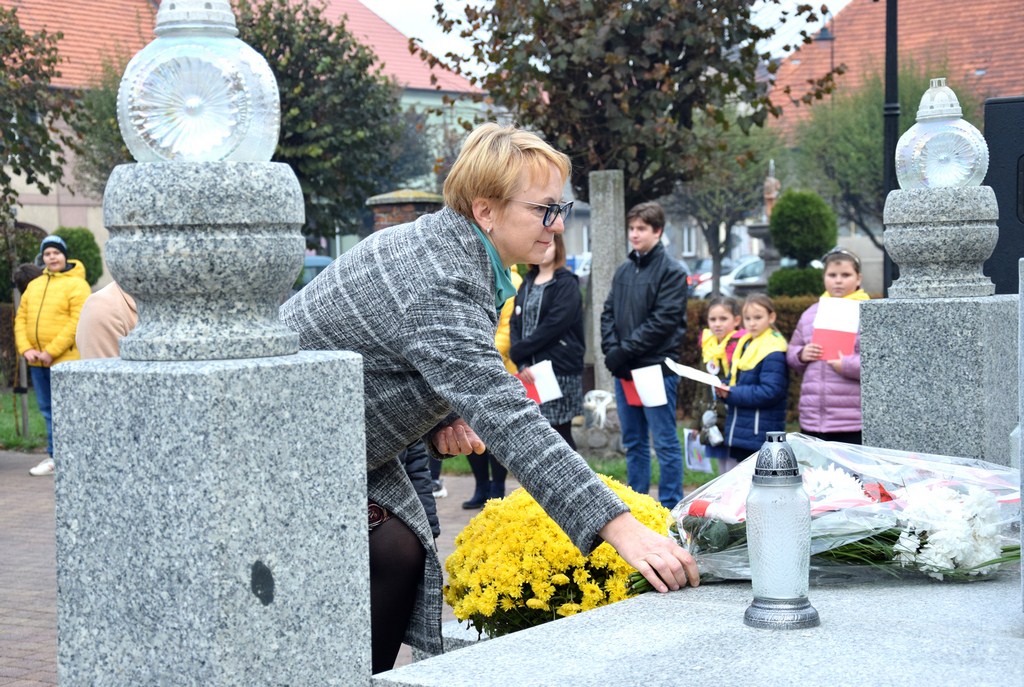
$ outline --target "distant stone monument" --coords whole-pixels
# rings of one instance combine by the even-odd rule
[[[905,133],[897,148],[897,172],[902,189],[890,192],[884,208],[885,244],[892,258],[900,267],[900,277],[889,289],[890,298],[861,304],[862,403],[864,444],[903,450],[972,457],[1009,466],[1009,437],[1018,420],[1018,295],[994,296],[995,286],[981,270],[996,244],[998,211],[992,188],[979,186],[987,167],[987,149],[980,133],[961,118],[957,98],[941,78],[923,96],[917,124]]]
[[[763,187],[763,197],[765,209],[765,221],[770,221],[771,215],[775,204],[779,196],[781,188],[781,182],[775,176],[775,169],[774,160],[770,160],[769,163],[768,175],[765,180]]]
[[[733,287],[737,296],[745,296],[751,293],[766,291],[768,279],[772,273],[780,267],[781,256],[774,244],[770,231],[770,220],[773,209],[781,190],[781,182],[775,176],[775,167],[774,160],[769,161],[768,175],[765,179],[763,186],[764,213],[762,221],[753,222],[747,225],[747,234],[752,238],[758,239],[761,243],[761,249],[758,255],[764,260],[765,266],[761,276],[749,283],[741,285],[737,284]]]
[[[130,62],[119,92],[119,123],[137,163],[116,167],[104,197],[108,264],[118,283],[136,298],[141,323],[121,344],[121,358],[70,363],[54,368],[58,606],[58,678],[62,685],[145,685],[370,684],[369,600],[362,365],[356,353],[298,352],[298,337],[278,322],[277,305],[302,266],[304,205],[298,182],[289,166],[268,162],[278,139],[277,85],[263,58],[239,40],[228,0],[176,0],[160,4],[154,41]]]
[[[624,178],[621,170],[593,171],[588,176],[591,217],[589,238],[592,255],[591,271],[588,279],[585,309],[587,314],[587,333],[586,362],[593,364],[595,391],[611,395],[611,400],[604,394],[594,403],[595,407],[584,410],[588,417],[601,416],[602,422],[592,422],[576,435],[581,452],[588,455],[602,455],[620,453],[621,437],[617,414],[607,403],[614,404],[614,378],[605,366],[601,345],[601,315],[612,284],[615,271],[627,258],[625,225]]]
[[[622,170],[593,171],[589,175],[589,201],[591,208],[590,243],[592,254],[592,262],[588,285],[587,305],[591,315],[587,356],[594,365],[595,388],[614,392],[614,379],[604,365],[604,357],[601,351],[601,313],[611,288],[614,272],[627,258],[625,225],[624,186]]]

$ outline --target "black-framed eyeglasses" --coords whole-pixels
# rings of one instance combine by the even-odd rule
[[[560,215],[567,217],[575,201],[570,201],[564,204],[553,203],[549,204],[544,204],[515,199],[513,201],[537,207],[542,207],[546,209],[542,221],[543,227],[551,227]]]
[[[827,264],[829,258],[835,256],[853,262],[859,272],[861,265],[860,258],[853,253],[840,247],[835,247],[827,252],[822,258],[822,263]]]

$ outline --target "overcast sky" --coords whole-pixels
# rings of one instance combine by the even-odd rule
[[[434,16],[434,0],[359,0],[365,5],[407,36],[419,38],[430,52],[440,56],[448,52],[464,55],[469,55],[466,43],[456,35],[443,33]],[[776,26],[778,34],[764,49],[775,52],[787,43],[793,44],[799,41],[799,32],[806,24],[802,21],[792,21],[779,25],[779,19],[783,10],[790,9],[797,4],[807,0],[784,0],[780,6],[769,2],[756,2],[753,15],[755,22],[763,26]],[[468,4],[483,4],[478,0],[442,0],[448,14],[452,16],[462,16],[462,9]],[[830,10],[837,13],[852,0],[825,0]]]

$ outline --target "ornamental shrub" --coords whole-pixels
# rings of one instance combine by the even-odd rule
[[[800,267],[805,267],[813,260],[819,258],[836,244],[838,236],[837,217],[831,208],[817,193],[788,190],[781,195],[773,209],[770,221],[770,234],[775,245],[782,255],[795,259]]]
[[[808,295],[819,296],[823,291],[823,273],[822,269],[811,267],[792,267],[778,269],[770,275],[767,285],[767,292],[770,297],[775,298],[781,296],[803,296]]]
[[[101,251],[91,231],[82,227],[61,227],[54,233],[63,239],[68,247],[68,256],[69,260],[81,262],[84,266],[86,271],[86,279],[90,286],[94,286],[103,274],[103,265]]]

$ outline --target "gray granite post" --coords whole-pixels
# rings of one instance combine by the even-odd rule
[[[896,449],[973,457],[1009,466],[1008,439],[1017,422],[1018,394],[1017,358],[1018,296],[994,296],[994,284],[982,274],[982,264],[996,244],[998,212],[994,194],[989,187],[971,186],[959,188],[916,188],[891,192],[884,208],[885,240],[892,259],[900,265],[901,277],[890,287],[890,299],[867,301],[861,307],[862,402],[865,444]]]
[[[590,243],[592,254],[592,263],[588,286],[588,310],[591,315],[587,356],[588,362],[594,363],[595,389],[614,391],[613,375],[605,368],[601,346],[601,328],[600,317],[611,286],[615,270],[626,258],[626,246],[623,172],[619,170],[590,172],[589,177],[589,200],[591,207]]]
[[[368,565],[361,358],[354,354],[297,352],[297,337],[277,325],[275,295],[286,290],[301,260],[302,196],[290,167],[276,163],[143,163],[116,168],[105,200],[112,273],[138,301],[141,324],[122,344],[123,359],[79,361],[54,368],[55,452],[57,457],[58,637],[59,678],[66,684],[366,684],[369,678]],[[263,299],[260,318],[246,302],[252,293]],[[285,344],[288,355],[264,357]]]
[[[362,361],[354,352],[298,352],[298,336],[278,323],[277,308],[302,264],[304,205],[299,183],[289,166],[267,162],[275,140],[262,139],[262,153],[235,156],[257,120],[277,114],[260,110],[259,97],[276,103],[276,85],[263,77],[254,93],[246,79],[260,58],[229,41],[234,24],[227,0],[162,3],[156,26],[175,38],[169,51],[152,60],[163,100],[157,109],[140,107],[128,114],[132,125],[168,116],[160,124],[189,122],[191,136],[158,138],[159,127],[140,125],[141,137],[127,141],[137,160],[151,156],[149,144],[166,160],[118,166],[110,177],[104,199],[108,265],[114,277],[136,300],[141,322],[121,343],[121,358],[65,363],[53,369],[58,601],[58,679],[66,685],[145,685],[370,684],[369,594]],[[203,141],[224,146],[224,155],[181,162]],[[190,44],[174,33],[200,25],[208,28]],[[155,87],[146,82],[126,98],[152,98]],[[219,58],[215,41],[230,43]]]
[[[866,302],[861,307],[861,376],[864,444],[904,450],[971,457],[1010,466],[1009,440],[1018,420],[1018,295],[995,296],[995,286],[981,269],[995,247],[999,233],[997,201],[991,187],[980,186],[988,166],[988,149],[980,132],[962,118],[962,108],[943,78],[936,78],[922,97],[915,124],[903,134],[896,147],[896,170],[901,189],[888,194],[883,214],[886,248],[902,274],[889,288],[889,299]]]

